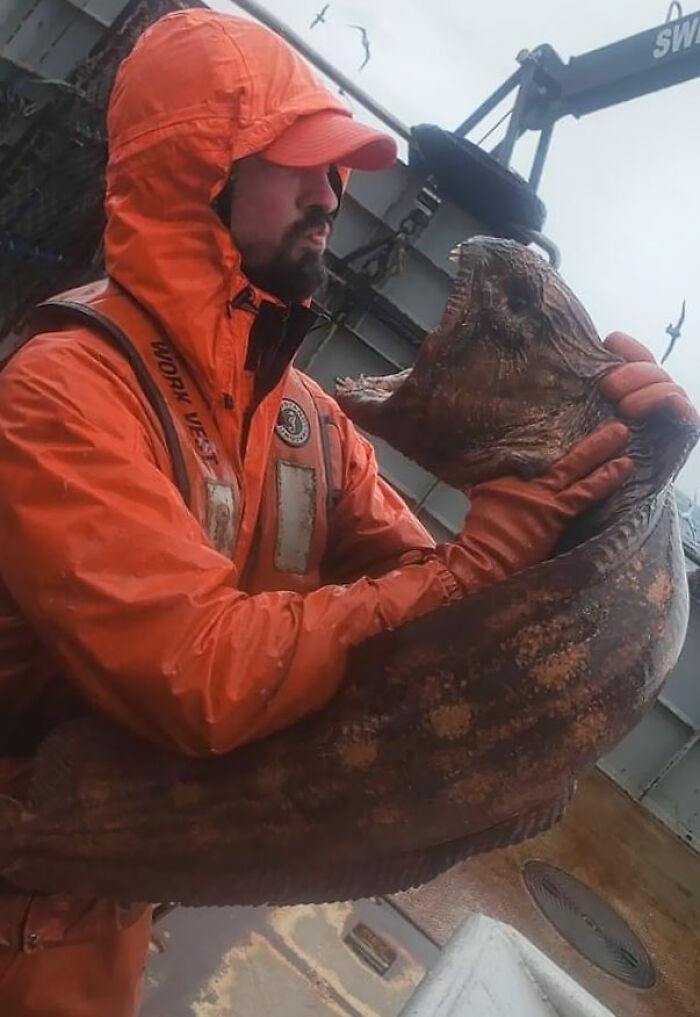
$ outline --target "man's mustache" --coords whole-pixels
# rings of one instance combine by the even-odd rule
[[[299,222],[292,225],[288,231],[286,239],[288,245],[292,245],[312,230],[325,226],[332,232],[333,226],[333,217],[321,208],[314,206],[308,210]]]

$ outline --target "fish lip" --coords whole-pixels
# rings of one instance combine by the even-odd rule
[[[343,395],[371,394],[375,398],[387,399],[397,391],[404,384],[411,372],[406,370],[392,374],[375,376],[370,376],[361,374],[359,378],[344,377],[335,379],[336,393]]]
[[[473,287],[476,281],[477,273],[481,276],[488,276],[491,265],[488,251],[481,245],[472,242],[472,237],[469,240],[459,244],[450,251],[449,260],[457,265],[459,277],[463,283],[467,282]]]
[[[369,378],[352,379],[348,378],[338,378],[335,383],[336,398],[342,399],[353,399],[366,397],[377,403],[387,401],[393,393],[385,386],[374,384],[375,379]]]
[[[470,240],[457,243],[450,251],[448,257],[451,262],[461,265],[465,257],[466,252],[465,249]]]

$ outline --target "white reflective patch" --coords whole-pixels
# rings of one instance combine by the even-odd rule
[[[233,486],[219,481],[206,481],[207,502],[206,511],[206,529],[210,540],[215,549],[228,557],[233,557],[236,534],[236,504]]]
[[[308,569],[315,520],[316,500],[316,482],[315,469],[278,460],[277,467],[278,522],[274,562],[277,569],[286,572],[305,573]]]

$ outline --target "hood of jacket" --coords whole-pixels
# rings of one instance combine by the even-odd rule
[[[211,204],[225,185],[233,162],[263,150],[300,116],[332,108],[347,114],[347,108],[318,82],[305,62],[273,32],[252,21],[198,9],[177,12],[160,19],[144,33],[118,70],[108,109],[109,156],[107,170],[105,253],[107,272],[153,315],[190,365],[206,397],[213,402],[223,392],[235,391],[244,369],[246,350],[231,320],[227,303],[249,283],[240,270],[240,254]]]

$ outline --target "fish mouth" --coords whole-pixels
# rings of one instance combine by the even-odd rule
[[[340,406],[352,420],[364,427],[364,419],[370,420],[410,377],[413,369],[409,368],[392,375],[380,376],[366,376],[362,375],[358,378],[335,378],[335,396]],[[490,258],[488,244],[490,238],[477,236],[468,239],[456,245],[450,253],[450,260],[457,263],[463,282],[467,282],[467,275],[471,276],[469,282],[474,283],[474,274],[487,270]]]
[[[489,237],[475,236],[459,243],[450,250],[449,260],[457,265],[460,270],[483,271],[488,269],[491,251],[489,245]]]
[[[380,376],[366,376],[362,375],[358,378],[337,378],[335,392],[337,401],[343,410],[353,421],[369,428],[369,424],[375,415],[406,381],[412,372],[412,367],[392,375]]]

